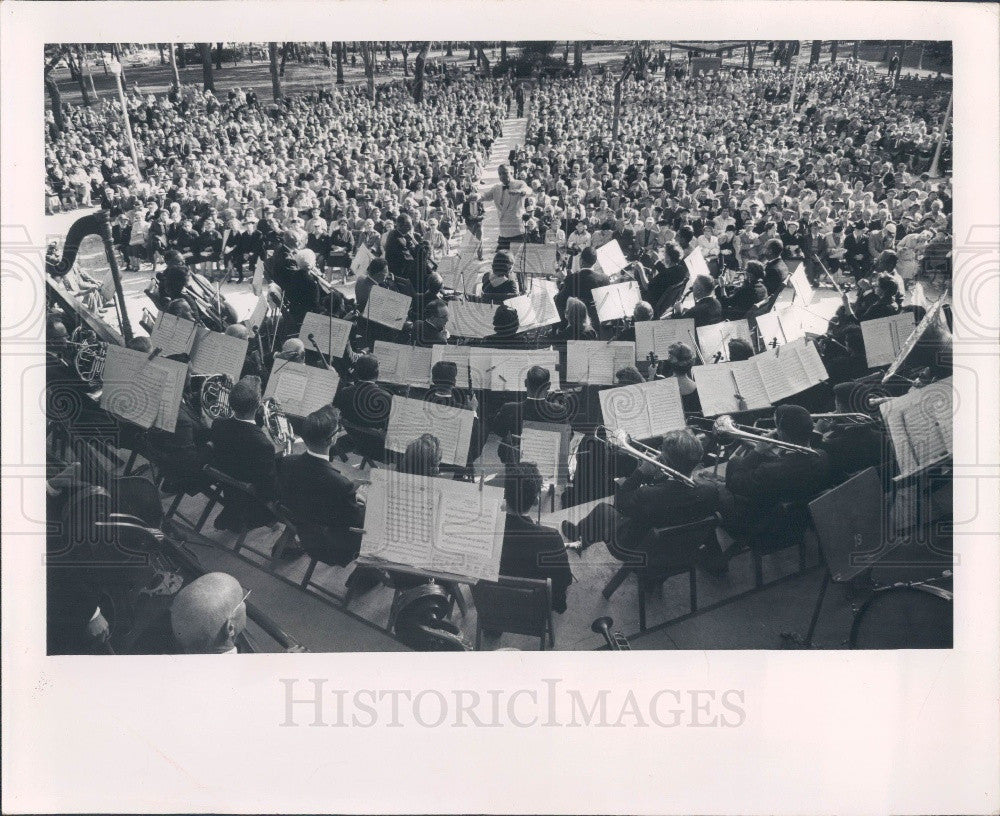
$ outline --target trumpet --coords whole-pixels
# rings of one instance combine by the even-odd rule
[[[752,442],[769,444],[775,447],[802,453],[806,453],[817,456],[821,455],[819,452],[807,446],[803,446],[766,436],[744,426],[737,425],[729,415],[722,415],[715,420],[712,430],[717,433]]]
[[[640,442],[636,442],[630,438],[627,432],[621,429],[615,430],[602,425],[608,438],[608,442],[621,451],[637,459],[650,464],[662,471],[665,475],[690,487],[694,487],[695,483],[691,478],[668,466],[659,460],[657,451],[653,448]]]
[[[606,616],[596,619],[592,624],[592,631],[603,635],[611,651],[632,651],[628,639],[619,631],[612,631],[612,627],[614,622],[612,618]]]

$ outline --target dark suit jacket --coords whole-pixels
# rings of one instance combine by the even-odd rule
[[[684,310],[675,317],[682,318],[690,318],[694,319],[696,327],[706,326],[722,321],[722,307],[716,296],[712,295],[703,298],[695,302],[693,306]]]
[[[616,548],[623,551],[634,550],[653,528],[680,525],[704,519],[718,510],[720,503],[718,488],[712,483],[697,483],[694,489],[672,479],[663,479],[651,484],[643,484],[644,476],[637,470],[620,485],[615,498],[615,508],[623,518],[616,530],[615,541]]]
[[[345,422],[362,428],[383,429],[387,426],[392,396],[374,382],[366,381],[359,381],[339,391],[334,402],[341,412]]]
[[[302,522],[331,529],[327,547],[317,548],[308,539],[301,542],[310,554],[327,563],[348,563],[357,556],[360,545],[360,535],[349,531],[350,527],[363,527],[366,507],[357,498],[354,484],[334,468],[328,460],[305,453],[281,458],[278,463],[277,490],[279,501],[288,510],[293,523]]]
[[[587,305],[592,323],[595,327],[599,325],[592,292],[594,288],[610,285],[610,278],[604,273],[587,268],[570,274],[564,281],[554,299],[559,315],[564,318],[566,304],[569,297],[576,297]]]
[[[560,535],[553,529],[536,524],[526,517],[507,513],[500,563],[500,575],[540,580],[550,578],[552,582],[552,609],[560,614],[566,610],[566,591],[573,578],[564,544]]]
[[[781,291],[789,275],[789,271],[785,263],[780,258],[768,262],[765,266],[765,272],[763,282],[766,289],[769,295],[773,295]]]
[[[251,483],[255,488],[259,496],[269,501],[275,497],[275,452],[273,443],[257,425],[232,418],[215,420],[210,431],[212,446],[212,464],[219,470],[235,479]]]
[[[526,399],[505,403],[493,418],[489,428],[503,439],[507,434],[520,435],[522,428],[522,424],[524,420],[555,423],[564,423],[569,420],[570,410],[566,403],[548,398],[544,400]]]
[[[417,249],[416,242],[412,234],[402,235],[394,228],[388,234],[385,246],[385,257],[389,270],[392,275],[408,279],[417,291],[423,288],[418,280],[417,261]]]

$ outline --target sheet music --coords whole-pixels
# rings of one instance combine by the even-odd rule
[[[456,301],[451,301],[449,305],[450,316],[447,328],[451,336],[481,339],[489,336],[494,333],[493,319],[498,307],[490,304]]]
[[[534,314],[534,323],[529,326],[522,326],[519,330],[532,329],[557,324],[561,321],[554,299],[558,289],[557,285],[552,281],[540,278],[535,278],[530,281],[530,287],[527,296],[531,303]]]
[[[541,476],[545,481],[558,481],[561,472],[560,463],[560,453],[562,434],[558,432],[551,432],[525,427],[522,431],[520,439],[520,461],[533,463],[537,465]]]
[[[430,348],[417,347],[376,340],[372,352],[379,362],[379,381],[400,385],[427,388],[431,383],[432,352]]]
[[[902,312],[898,314],[860,322],[867,364],[871,368],[892,364],[900,353],[904,345],[914,330],[915,319],[913,312]]]
[[[615,275],[627,266],[628,262],[623,253],[620,245],[617,240],[612,240],[602,246],[596,250],[597,262],[603,272],[609,276]]]
[[[611,388],[600,391],[598,395],[605,424],[612,428],[624,430],[636,439],[647,439],[669,431],[686,427],[678,381],[672,378],[647,383]]]
[[[368,247],[362,243],[359,247],[351,263],[350,269],[356,276],[367,272],[368,267],[374,257]]]
[[[700,248],[698,246],[693,252],[684,259],[684,264],[688,269],[692,280],[695,275],[701,274],[711,276],[710,270]]]
[[[102,408],[112,414],[146,429],[151,428],[160,410],[161,393],[165,376],[163,370],[151,367],[146,353],[133,350],[113,344],[107,344],[102,390],[99,403]]]
[[[157,414],[152,426],[172,433],[176,430],[176,423],[183,396],[188,367],[186,363],[164,359],[158,356],[150,363],[151,367],[156,369],[162,373]]]
[[[697,327],[696,332],[697,340],[706,363],[712,363],[718,352],[722,353],[721,360],[729,360],[728,343],[730,339],[742,339],[752,346],[751,332],[745,319],[736,321],[727,321],[707,326]]]
[[[690,346],[691,342],[690,336],[695,330],[695,323],[693,318],[673,318],[665,320],[643,321],[635,323],[636,343],[636,359],[644,362],[651,350],[662,360],[667,358],[669,346],[676,342],[683,342]]]
[[[795,293],[796,299],[806,306],[808,306],[814,301],[815,293],[801,265],[791,273],[789,280]]]
[[[769,349],[753,358],[761,377],[768,400],[772,404],[797,392],[789,378],[785,361],[793,357],[793,354],[786,354],[776,349]]]
[[[636,304],[641,301],[641,293],[638,285],[634,280],[602,287],[593,288],[592,292],[599,321],[605,323],[614,320],[632,317]]]
[[[332,403],[338,388],[339,376],[335,371],[308,366],[300,363],[279,359],[274,362],[264,395],[265,398],[272,397],[278,402],[284,412],[291,416],[303,417]]]
[[[267,293],[262,291],[248,320],[247,324],[251,331],[255,328],[259,329],[267,313],[269,307]]]
[[[783,331],[783,325],[779,315],[775,310],[756,316],[756,321],[758,332],[762,342],[768,349],[772,349],[775,345],[782,345],[788,342]]]
[[[808,341],[800,345],[795,345],[796,351],[811,382],[811,385],[827,380],[829,376],[821,357],[814,343]]]
[[[467,465],[473,423],[475,416],[474,411],[393,395],[390,411],[385,448],[400,453],[404,452],[408,444],[418,438],[424,433],[431,433],[437,438],[441,448],[442,463],[463,466]]]
[[[493,372],[492,357],[494,350],[481,348],[467,348],[467,358],[473,389],[491,389]]]
[[[772,404],[770,400],[762,377],[754,358],[750,360],[733,362],[728,364],[732,373],[735,378],[739,393],[747,403],[747,410],[755,410],[768,407]]]
[[[550,275],[555,271],[557,257],[556,253],[557,247],[553,244],[543,244],[523,243],[519,245],[512,245],[511,251],[514,258],[514,270],[519,273],[523,270],[525,278],[533,278]]]
[[[150,342],[153,349],[161,348],[161,356],[166,357],[177,354],[189,354],[195,341],[198,325],[194,322],[161,311],[150,337]]]
[[[454,362],[457,368],[456,387],[461,388],[467,388],[469,384],[469,347],[443,344],[438,344],[431,347],[431,366],[442,360]]]
[[[529,369],[534,366],[541,366],[549,371],[552,390],[562,387],[558,369],[558,352],[546,349],[510,351],[510,350],[493,350],[490,364],[493,369],[490,388],[495,391],[512,391],[521,392],[525,391],[525,377]]]
[[[593,385],[614,385],[614,373],[624,367],[635,365],[635,343],[630,341],[579,341],[569,340],[567,344],[567,362],[566,381],[571,382],[581,382]]]
[[[479,262],[474,252],[471,256],[455,255],[446,256],[439,261],[437,271],[441,276],[445,287],[467,295],[476,295],[480,283]]]
[[[890,433],[897,462],[900,478],[904,478],[935,462],[953,454],[953,381],[951,377],[918,389],[911,389],[908,393],[880,405],[880,412]]]
[[[501,488],[439,478],[414,476],[380,468],[372,471],[361,555],[434,572],[443,572],[485,580],[497,580],[505,519],[502,509],[503,492]]]
[[[191,368],[193,374],[210,376],[223,374],[229,377],[234,384],[239,380],[246,359],[249,339],[234,337],[220,332],[204,331],[199,334],[192,353]]]
[[[371,321],[400,331],[407,319],[412,300],[411,297],[380,286],[373,286],[370,292],[365,311],[365,316]]]
[[[338,358],[343,357],[353,325],[350,321],[334,318],[317,313],[310,312],[305,315],[298,337],[309,351],[315,351],[315,347],[308,336],[312,334],[316,344],[322,354],[328,358]]]
[[[924,317],[906,339],[895,359],[887,370],[883,378],[883,383],[894,375],[933,322],[939,319],[940,312],[946,301],[947,293],[945,293],[928,309]]]
[[[769,405],[765,393],[763,397],[763,406],[759,404],[763,387],[759,386],[759,393],[755,394],[757,405],[751,407],[750,400],[739,384],[735,371],[736,366],[744,365],[749,361],[741,361],[734,363],[721,363],[714,365],[697,366],[691,371],[698,387],[698,394],[703,413],[706,417],[739,412]],[[746,407],[741,409],[737,394],[747,402]],[[759,379],[754,370],[754,378]]]

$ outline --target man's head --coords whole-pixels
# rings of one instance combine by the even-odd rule
[[[774,415],[775,425],[781,437],[790,442],[801,445],[808,445],[813,429],[813,421],[807,409],[797,405],[786,404],[777,407]]]
[[[768,260],[774,260],[780,257],[784,249],[783,242],[779,239],[775,238],[767,241],[764,248],[765,256]]]
[[[524,515],[529,513],[538,500],[542,485],[542,480],[536,463],[522,462],[507,465],[505,472],[504,491],[508,512]]]
[[[728,342],[728,350],[729,360],[733,362],[751,359],[754,355],[753,349],[748,342],[740,338],[731,338]],[[764,295],[766,298],[766,290],[764,290]]]
[[[685,475],[689,476],[701,461],[704,453],[702,444],[690,430],[684,429],[671,431],[665,434],[662,441],[660,458],[663,463]]]
[[[376,280],[381,280],[386,273],[388,268],[386,260],[380,257],[372,259],[367,268],[366,272],[368,276]]]
[[[457,381],[457,365],[454,361],[444,360],[440,360],[432,365],[431,375],[432,383],[436,386],[455,386]]]
[[[699,299],[710,296],[714,290],[714,281],[710,275],[700,274],[695,277],[692,285],[692,289],[695,299]]]
[[[653,307],[647,302],[643,301],[639,301],[634,308],[633,313],[633,318],[634,322],[641,322],[651,320],[653,319],[654,313]]]
[[[412,222],[408,214],[400,214],[395,221],[395,227],[398,232],[405,235],[410,233],[412,229]]]
[[[297,338],[290,338],[283,343],[281,351],[278,356],[282,359],[294,362],[304,362],[305,356],[305,346],[303,342]]]
[[[408,444],[399,467],[400,472],[414,475],[435,476],[439,474],[442,455],[440,443],[435,434],[425,433]]]
[[[373,381],[377,380],[379,373],[379,364],[376,356],[369,354],[359,356],[354,364],[353,370],[356,378],[362,381]]]
[[[502,184],[507,187],[511,180],[511,174],[509,166],[505,164],[501,164],[498,168],[498,176]]]
[[[240,339],[247,339],[251,336],[248,327],[240,323],[235,323],[227,326],[225,333],[226,335]]]
[[[238,419],[253,419],[261,403],[261,387],[260,378],[253,376],[248,376],[243,378],[234,385],[230,391],[229,400],[229,406]]]
[[[233,650],[236,639],[246,626],[246,611],[244,591],[236,579],[226,573],[212,572],[201,576],[182,588],[171,605],[171,627],[176,640],[186,653],[201,654],[220,654]]]
[[[591,268],[596,264],[597,260],[596,251],[591,247],[585,247],[580,254],[580,262],[581,268]]]
[[[550,373],[547,369],[540,366],[532,366],[528,371],[525,378],[525,384],[528,397],[544,397],[550,387],[551,377]]]

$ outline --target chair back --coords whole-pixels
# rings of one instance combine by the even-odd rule
[[[546,634],[550,616],[552,597],[551,579],[531,579],[500,576],[499,581],[480,581],[472,586],[472,593],[478,616],[479,629],[542,637]]]
[[[209,465],[206,465],[203,472],[210,481],[225,488],[233,493],[244,494],[248,498],[255,498],[255,490],[251,483],[238,480]]]
[[[648,534],[643,543],[647,558],[647,568],[671,574],[688,570],[695,564],[700,549],[714,537],[716,529],[720,522],[720,517],[717,513],[696,521],[674,526],[655,528]]]
[[[355,542],[347,540],[343,531],[319,524],[296,518],[284,504],[276,503],[271,506],[280,521],[292,527],[303,550],[311,557],[323,563],[338,566],[346,566],[352,562],[357,555],[357,547]]]
[[[342,425],[352,444],[354,452],[362,457],[376,462],[385,463],[387,459],[387,453],[385,447],[385,434],[383,430],[361,427],[342,420]]]
[[[118,512],[125,513],[139,518],[149,527],[160,528],[163,517],[163,510],[159,492],[153,482],[143,477],[132,476],[118,478],[115,488],[115,497],[117,501]]]

